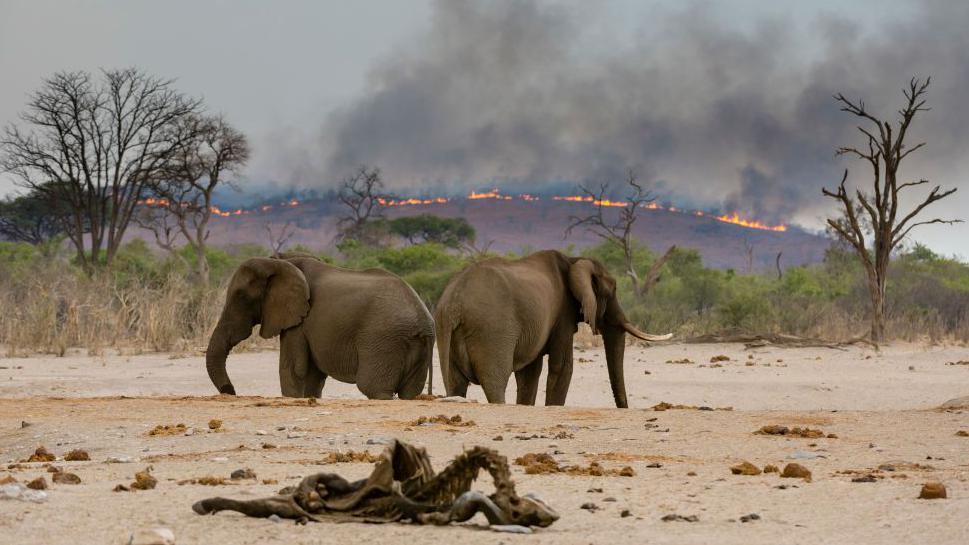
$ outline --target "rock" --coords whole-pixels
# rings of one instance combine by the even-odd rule
[[[969,409],[969,396],[964,396],[957,398],[951,399],[943,403],[939,408],[942,409]]]
[[[28,427],[32,425],[33,424],[26,421],[22,421],[21,423],[21,427],[22,429]]]
[[[812,478],[812,474],[808,469],[801,465],[796,463],[789,463],[784,468],[781,477],[786,478],[801,478],[808,482],[810,482]]]
[[[268,521],[269,520],[274,523],[278,523],[282,522],[283,519],[277,515],[273,514],[268,517]]]
[[[767,464],[763,469],[763,473],[779,473],[779,468],[775,465],[771,464]]]
[[[621,519],[622,518],[626,518],[632,515],[630,510],[626,509],[623,509],[620,514]]]
[[[130,486],[131,489],[140,490],[147,490],[154,489],[157,484],[157,479],[151,475],[151,465],[143,470],[136,473],[135,476],[135,480]]]
[[[730,357],[720,354],[722,355],[718,355],[711,357],[710,362],[710,363],[714,363],[726,361],[730,361]]]
[[[255,435],[259,436],[263,436],[267,435],[267,432],[264,430],[256,430],[255,433]]]
[[[961,437],[969,437],[969,431],[962,430],[958,430],[955,435]]]
[[[211,430],[217,430],[221,429],[223,423],[222,420],[218,419],[211,419],[208,423],[208,428]]]
[[[740,522],[744,523],[762,519],[759,515],[755,513],[750,513],[752,514],[745,515],[740,517]]]
[[[661,468],[663,467],[661,463],[657,462],[652,462],[652,463],[646,465],[647,468]]]
[[[918,497],[920,499],[943,499],[947,498],[947,492],[945,487],[941,482],[933,481],[924,484]]]
[[[48,488],[47,480],[42,476],[27,483],[27,488],[34,490],[44,490]]]
[[[6,485],[19,482],[11,475],[7,475],[2,478],[0,478],[0,485]]]
[[[874,475],[869,474],[867,475],[853,478],[850,482],[857,483],[863,483],[876,482],[877,480]]]
[[[124,545],[175,545],[175,537],[173,531],[167,528],[153,528],[149,529],[139,529],[129,535],[128,539]]]
[[[581,505],[580,506],[581,509],[586,510],[593,512],[599,510],[599,507],[594,503],[590,502],[586,502]]]
[[[254,479],[258,478],[252,470],[248,468],[238,469],[234,471],[230,474],[230,480]]]
[[[366,442],[367,445],[385,445],[390,443],[390,439],[381,437],[376,438],[368,438]]]
[[[625,466],[619,471],[619,475],[623,477],[631,477],[635,476],[635,471],[629,466]]]
[[[195,429],[194,427],[191,427],[187,428],[183,435],[186,436],[193,436],[195,433]]]
[[[529,527],[518,525],[492,525],[488,528],[492,531],[504,533],[523,534],[532,534],[533,530]]]
[[[57,472],[52,477],[52,481],[57,484],[66,484],[75,485],[81,483],[81,479],[76,474],[63,472]]]
[[[56,460],[56,456],[48,451],[44,446],[39,446],[35,451],[25,462],[51,462]]]
[[[492,438],[493,441],[503,441],[503,437],[502,435],[498,435]]]
[[[733,475],[745,475],[752,476],[761,474],[762,472],[758,467],[747,461],[740,462],[741,463],[731,467],[730,469]]]
[[[586,491],[589,493],[602,493],[604,489],[600,488],[596,487],[597,488],[591,488]]]
[[[65,454],[64,459],[66,461],[89,461],[90,457],[88,453],[84,450],[80,449],[74,449]]]
[[[261,448],[266,449],[274,449],[278,447],[274,444],[270,443],[263,443],[261,446]]]
[[[217,462],[221,463],[229,461],[227,457],[217,456],[219,457],[214,457],[210,459],[213,462]]]
[[[301,438],[306,436],[306,433],[302,432],[292,431],[287,434],[287,438],[290,439]]]
[[[15,500],[37,503],[45,502],[48,498],[48,494],[42,491],[29,489],[21,483],[12,483],[0,486],[0,499]]]
[[[606,497],[601,500],[604,502],[615,502],[618,500],[614,497],[613,497],[609,496],[611,497]]]
[[[699,518],[695,515],[684,516],[676,514],[669,514],[662,517],[661,520],[664,522],[670,522],[674,521],[679,522],[698,522]]]
[[[697,473],[694,471],[690,471],[685,475],[690,476],[697,476]]]

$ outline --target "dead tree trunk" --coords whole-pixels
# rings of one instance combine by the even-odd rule
[[[885,307],[888,271],[892,253],[899,243],[917,226],[929,224],[951,224],[962,220],[945,220],[937,218],[918,221],[917,217],[926,207],[954,193],[956,188],[943,191],[936,185],[923,200],[908,213],[900,212],[902,190],[930,183],[923,179],[898,184],[898,169],[903,159],[926,144],[923,142],[907,148],[904,142],[908,128],[918,112],[927,111],[925,95],[931,79],[923,81],[913,78],[903,92],[906,100],[896,124],[876,118],[866,110],[864,101],[853,102],[840,94],[833,97],[842,105],[841,110],[861,118],[866,125],[857,128],[867,139],[867,149],[844,147],[837,150],[838,155],[853,155],[867,161],[872,169],[873,179],[870,193],[858,188],[850,192],[846,187],[848,175],[847,169],[837,190],[822,189],[823,194],[839,202],[841,217],[828,219],[828,224],[834,233],[854,248],[864,268],[871,301],[870,334],[872,342],[881,342],[885,337]]]

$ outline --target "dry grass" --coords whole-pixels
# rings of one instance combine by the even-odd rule
[[[173,274],[154,284],[131,283],[123,286],[113,278],[105,274],[88,277],[64,267],[53,266],[45,270],[34,270],[30,273],[0,278],[0,321],[0,343],[8,357],[38,352],[63,355],[71,348],[84,348],[91,354],[99,354],[109,348],[134,352],[149,351],[169,351],[179,354],[192,354],[204,350],[210,333],[217,321],[224,301],[225,287],[196,286],[183,276]],[[263,341],[255,335],[235,348],[241,350],[275,346],[275,341]]]

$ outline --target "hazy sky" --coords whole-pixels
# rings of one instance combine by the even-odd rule
[[[963,101],[969,94],[969,54],[961,35],[969,25],[969,11],[948,2],[884,2],[725,0],[721,2],[567,1],[238,1],[0,1],[0,125],[15,121],[28,93],[53,71],[136,65],[155,75],[176,78],[181,91],[201,96],[251,137],[255,153],[246,177],[251,184],[329,188],[356,161],[376,162],[402,192],[441,187],[454,191],[505,181],[510,185],[602,179],[627,166],[637,167],[664,197],[685,205],[740,210],[753,216],[787,218],[816,229],[828,204],[818,197],[820,185],[835,183],[846,165],[862,176],[862,166],[832,157],[836,144],[853,144],[852,121],[827,100],[832,89],[867,96],[886,113],[897,107],[906,75],[932,73],[935,110],[926,114],[928,152],[915,174],[931,176],[936,183],[964,188],[937,213],[958,214],[969,208],[969,185],[965,181],[969,115]],[[943,252],[969,256],[969,227],[927,228],[917,237]],[[0,195],[13,190],[10,180],[0,179]]]

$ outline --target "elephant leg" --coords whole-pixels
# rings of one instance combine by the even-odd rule
[[[535,405],[540,377],[543,366],[543,356],[539,356],[537,359],[522,369],[515,372],[515,376],[517,385],[517,396],[516,403],[520,405]]]
[[[279,373],[282,397],[303,397],[307,389],[307,379],[310,379],[310,369],[315,367],[312,361],[307,341],[300,327],[283,330],[280,340]],[[316,375],[309,385],[309,391],[321,391],[323,379]]]
[[[387,400],[393,399],[399,382],[401,378],[401,370],[406,363],[406,346],[391,345],[382,347],[378,349],[372,348],[360,349],[357,354],[356,386],[369,399]]]
[[[483,345],[478,343],[468,346],[470,363],[489,403],[504,404],[505,400],[507,385],[514,368],[514,340],[503,342],[499,337]]]
[[[572,335],[563,336],[550,346],[548,365],[548,374],[546,392],[546,406],[557,405],[564,405],[570,384],[573,370],[573,354]]]
[[[322,395],[322,389],[328,376],[320,370],[317,366],[310,364],[307,375],[303,383],[303,395],[300,397],[309,398],[320,398]]]

